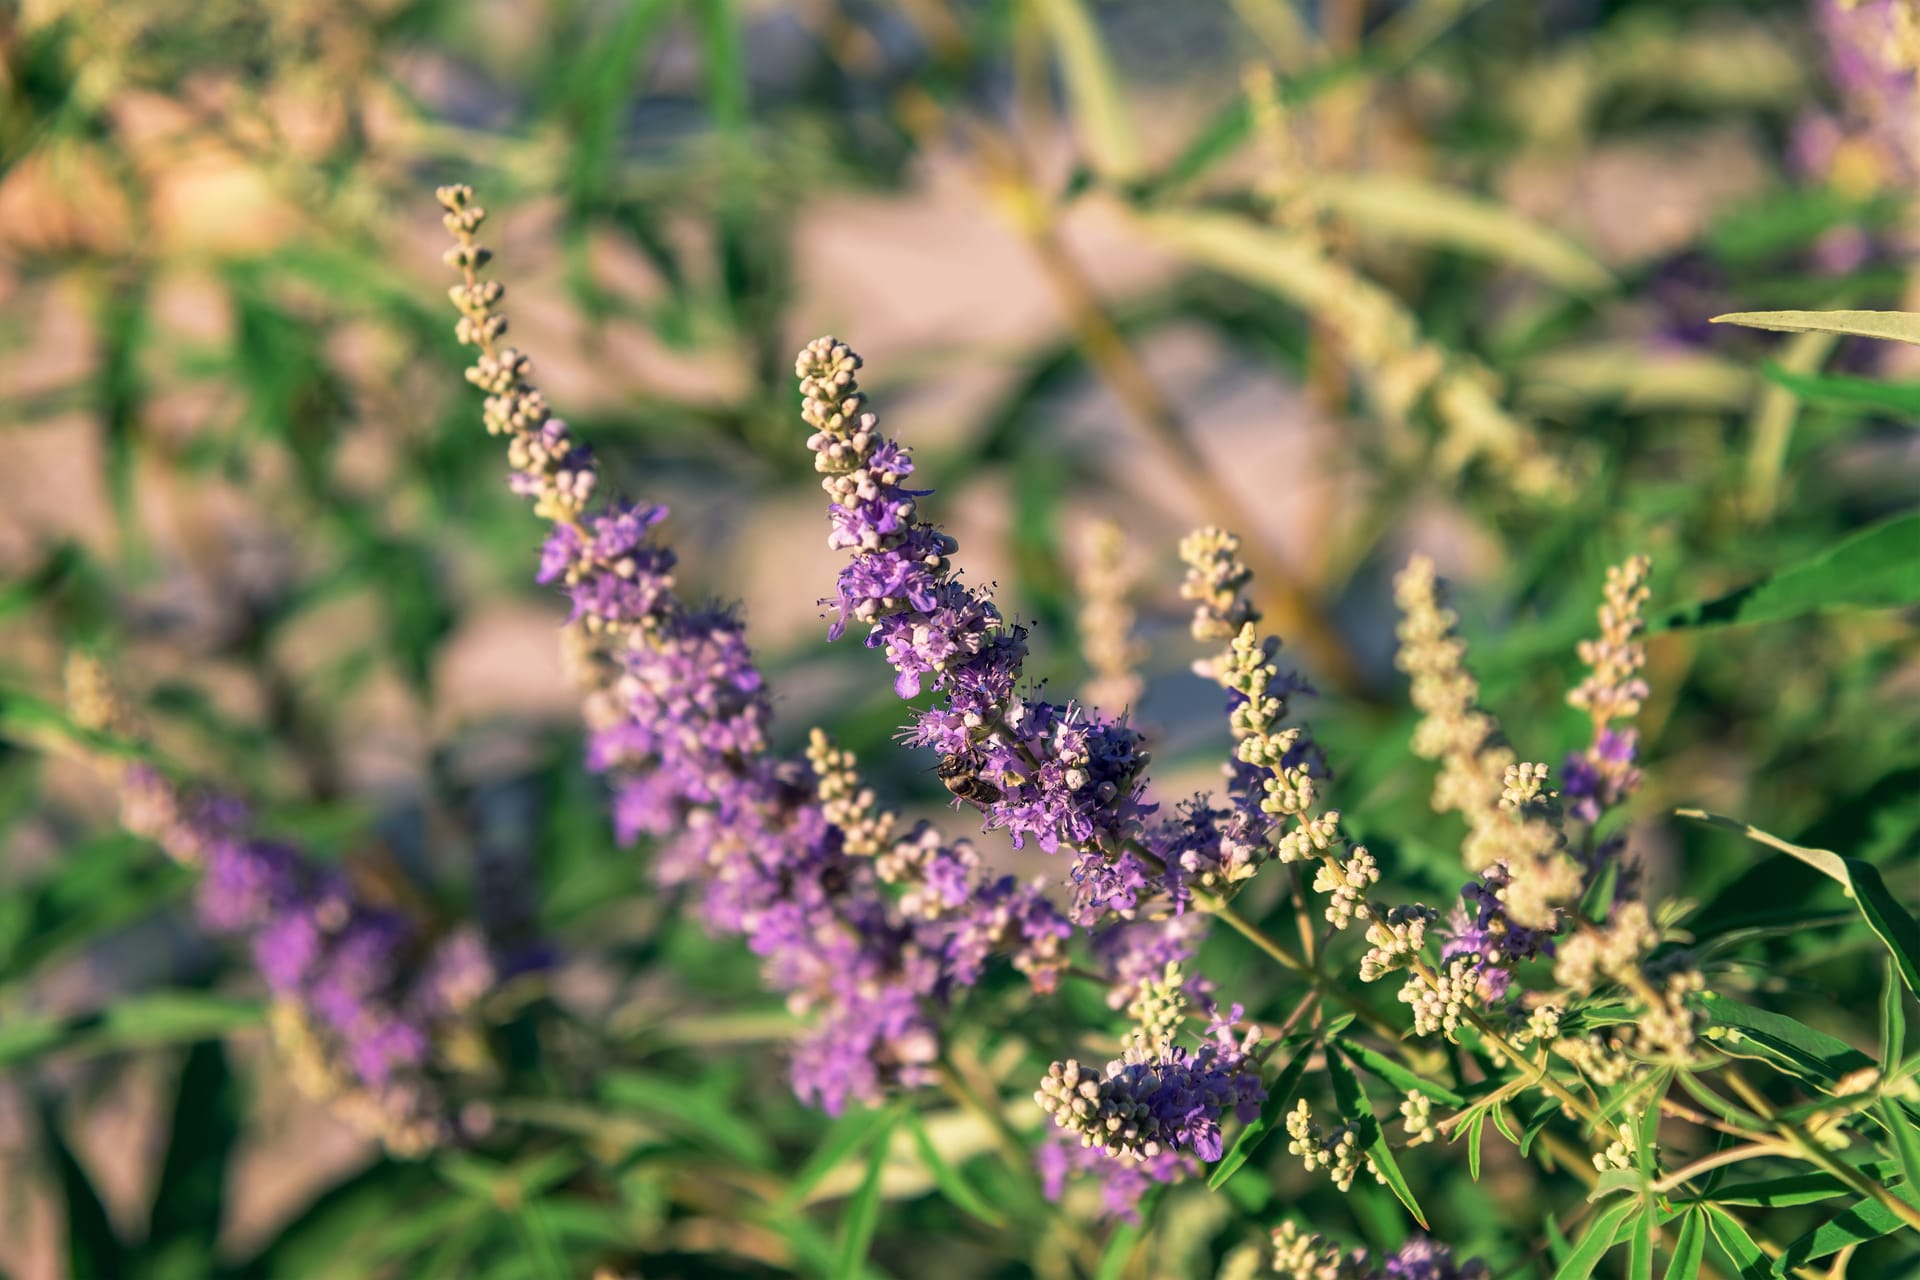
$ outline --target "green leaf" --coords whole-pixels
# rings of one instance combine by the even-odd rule
[[[1713,317],[1712,323],[1725,323],[1780,332],[1815,332],[1867,337],[1920,344],[1920,314],[1883,311],[1770,311],[1729,313]]]
[[[1769,362],[1760,369],[1765,377],[1804,400],[1817,405],[1879,409],[1898,415],[1920,416],[1920,383],[1892,382],[1834,374],[1813,374],[1793,372]]]
[[[1845,539],[1820,554],[1725,595],[1678,609],[1658,620],[1658,629],[1694,629],[1782,620],[1836,609],[1869,610],[1903,607],[1920,600],[1920,515],[1909,514],[1886,520]]]
[[[1696,1205],[1683,1215],[1669,1264],[1664,1274],[1665,1280],[1693,1280],[1698,1274],[1703,1260],[1708,1232],[1707,1211]]]
[[[1912,1119],[1890,1098],[1883,1097],[1874,1105],[1874,1114],[1887,1131],[1907,1188],[1920,1188],[1920,1132],[1916,1132]]]
[[[1719,1186],[1697,1199],[1718,1204],[1745,1205],[1768,1208],[1791,1207],[1855,1193],[1831,1173],[1809,1172]],[[1871,1162],[1858,1166],[1863,1175],[1885,1183],[1890,1176],[1898,1176],[1895,1162]]]
[[[750,95],[739,16],[733,0],[696,0],[691,6],[703,53],[701,64],[707,79],[706,90],[708,109],[722,132],[736,136],[745,129],[749,119]]]
[[[1771,1274],[1769,1261],[1740,1222],[1724,1210],[1709,1204],[1707,1210],[1709,1227],[1714,1237],[1743,1280],[1763,1280]]]
[[[1482,1146],[1485,1125],[1488,1117],[1484,1110],[1475,1113],[1471,1121],[1467,1124],[1468,1150],[1468,1164],[1470,1179],[1477,1183],[1480,1177]]]
[[[1140,176],[1142,169],[1141,149],[1128,111],[1127,99],[1094,20],[1082,0],[1037,0],[1036,6],[1058,54],[1073,122],[1095,171],[1115,182],[1128,182]]]
[[[1466,1098],[1453,1090],[1418,1074],[1402,1064],[1371,1048],[1345,1037],[1339,1037],[1339,1049],[1360,1069],[1394,1086],[1403,1092],[1418,1090],[1436,1102],[1456,1108],[1466,1105]]]
[[[1314,1046],[1309,1042],[1301,1046],[1268,1087],[1268,1094],[1256,1119],[1243,1128],[1232,1146],[1213,1170],[1208,1180],[1209,1189],[1217,1191],[1241,1168],[1275,1128],[1281,1124]]]
[[[1590,1224],[1573,1250],[1554,1274],[1553,1280],[1586,1280],[1600,1260],[1616,1243],[1629,1215],[1644,1207],[1636,1200],[1628,1199],[1617,1202],[1599,1214]]]
[[[840,1240],[833,1274],[836,1280],[860,1280],[880,1216],[882,1175],[891,1144],[890,1139],[896,1113],[890,1109],[885,1111],[874,1137],[865,1175],[848,1204],[841,1226]]]
[[[1402,174],[1377,171],[1321,176],[1308,187],[1314,200],[1364,230],[1512,263],[1556,284],[1580,292],[1604,291],[1614,284],[1612,276],[1588,251],[1564,236],[1525,217],[1502,204]]]
[[[142,1251],[142,1275],[149,1277],[190,1277],[203,1275],[215,1252],[225,1200],[228,1161],[239,1136],[240,1121],[232,1076],[221,1043],[208,1040],[192,1047],[184,1061],[177,1086],[168,1146],[149,1213],[147,1239]]]
[[[1343,1116],[1356,1126],[1356,1139],[1373,1163],[1375,1172],[1424,1229],[1428,1223],[1392,1153],[1383,1129],[1373,1115],[1369,1101],[1357,1075],[1337,1047],[1326,1055],[1326,1066],[1334,1094]]]
[[[1691,818],[1738,832],[1757,842],[1785,852],[1840,883],[1876,935],[1884,942],[1909,990],[1920,993],[1920,924],[1887,890],[1877,868],[1868,863],[1821,849],[1804,848],[1737,821],[1698,810],[1678,810],[1675,815]],[[1910,569],[1920,587],[1920,515],[1911,519],[1915,543],[1915,557]]]
[[[711,1089],[650,1073],[622,1069],[603,1074],[598,1091],[607,1102],[641,1111],[662,1127],[705,1147],[763,1169],[773,1162],[774,1152],[763,1130],[742,1114],[732,1100]]]
[[[1654,1214],[1645,1206],[1632,1220],[1628,1274],[1630,1280],[1651,1280],[1654,1255],[1652,1237]]]
[[[1773,1275],[1784,1275],[1794,1268],[1831,1255],[1845,1248],[1890,1234],[1905,1225],[1899,1215],[1875,1199],[1863,1199],[1832,1219],[1815,1227],[1789,1243],[1784,1252],[1772,1264]],[[1920,1194],[1914,1187],[1904,1185],[1892,1190],[1893,1196],[1910,1205],[1920,1206]]]
[[[43,1103],[40,1109],[41,1142],[55,1166],[64,1197],[68,1273],[72,1280],[116,1280],[127,1273],[130,1254],[118,1237],[90,1178],[67,1144],[49,1105]]]
[[[1886,962],[1880,1014],[1880,1060],[1884,1076],[1895,1072],[1904,1054],[1905,1021],[1903,988],[1897,978],[1893,963],[1891,959]]]
[[[993,1227],[1005,1226],[1005,1217],[989,1203],[984,1198],[938,1150],[917,1112],[907,1111],[905,1119],[917,1151],[944,1196],[960,1210]]]
[[[846,1112],[834,1123],[821,1143],[788,1183],[784,1194],[775,1207],[776,1215],[787,1216],[808,1200],[814,1190],[827,1175],[872,1140],[889,1116],[888,1111],[861,1108]]]
[[[1738,1034],[1734,1036],[1710,1036],[1717,1049],[1740,1056],[1758,1056],[1830,1093],[1843,1077],[1875,1065],[1871,1057],[1836,1038],[1809,1027],[1785,1015],[1747,1005],[1710,992],[1699,997],[1715,1028],[1726,1028]],[[1739,1054],[1741,1045],[1751,1045],[1758,1053]]]

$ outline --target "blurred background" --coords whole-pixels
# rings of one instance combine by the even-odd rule
[[[1629,0],[479,0],[17,0],[0,21],[0,689],[52,701],[69,646],[110,646],[169,757],[256,800],[270,823],[433,914],[490,913],[557,946],[549,1092],[598,1100],[454,1159],[394,1163],[298,1095],[274,1072],[251,979],[193,927],[185,874],[110,826],[111,799],[82,766],[37,748],[22,699],[0,706],[0,1125],[0,1275],[326,1275],[775,1274],[806,1269],[855,1178],[822,1174],[790,1205],[773,1193],[829,1132],[785,1091],[781,1011],[743,951],[684,924],[609,834],[596,784],[579,771],[578,699],[560,661],[561,599],[531,581],[540,537],[459,373],[434,185],[477,187],[520,348],[618,491],[667,504],[690,591],[743,603],[789,747],[827,723],[891,802],[940,813],[927,761],[885,749],[905,716],[873,654],[826,643],[818,603],[836,574],[792,383],[792,352],[827,331],[861,351],[882,420],[914,447],[965,565],[1035,630],[1035,669],[1065,694],[1093,674],[1076,638],[1096,521],[1120,523],[1144,656],[1131,700],[1168,799],[1209,783],[1225,737],[1217,694],[1192,674],[1173,544],[1199,522],[1244,533],[1268,618],[1321,695],[1308,716],[1335,765],[1340,808],[1403,884],[1445,896],[1459,883],[1453,828],[1436,833],[1393,652],[1390,576],[1419,548],[1449,575],[1487,698],[1531,759],[1558,759],[1586,730],[1563,702],[1608,562],[1652,555],[1656,614],[1721,594],[1917,502],[1916,375],[1886,346],[1709,326],[1725,310],[1920,306],[1911,282],[1918,51],[1894,4]],[[1920,812],[1920,647],[1899,615],[1859,614],[1655,636],[1642,816],[1691,803],[1872,860],[1910,901]],[[936,1199],[903,1143],[873,1258],[888,1274],[1076,1275],[1106,1229],[1076,1212],[980,1229]],[[1732,922],[1825,901],[1774,861],[1647,820],[1635,836],[1659,883]],[[1761,939],[1724,981],[1763,986],[1815,1025],[1860,1040],[1878,969],[1818,930]],[[1307,1190],[1296,1167],[1234,1197],[1175,1197],[1136,1274],[1195,1274]],[[1439,1233],[1496,1255],[1566,1189],[1491,1153],[1486,1180],[1446,1188]],[[1015,1102],[1053,1047],[1010,1013],[959,1051]],[[1362,1238],[1382,1224],[1321,1186],[1326,1218]],[[957,1118],[939,1134],[963,1160],[991,1145]],[[1227,991],[1251,960],[1226,945],[1210,968]]]

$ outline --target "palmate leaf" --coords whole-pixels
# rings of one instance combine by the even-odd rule
[[[1789,854],[1838,882],[1857,906],[1870,928],[1885,944],[1907,989],[1920,993],[1920,923],[1888,892],[1876,867],[1826,850],[1802,847],[1735,820],[1697,810],[1677,810],[1675,814],[1738,832],[1757,842]],[[1912,518],[1916,556],[1911,570],[1920,583],[1920,516]]]
[[[1652,629],[1696,629],[1784,620],[1834,610],[1867,610],[1897,608],[1920,602],[1920,515],[1904,515],[1881,522],[1845,539],[1817,555],[1722,596],[1682,607],[1655,621]]]

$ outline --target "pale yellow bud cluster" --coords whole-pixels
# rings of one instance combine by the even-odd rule
[[[1244,593],[1252,573],[1239,557],[1240,537],[1210,525],[1187,534],[1179,545],[1179,557],[1187,567],[1180,590],[1181,597],[1196,603],[1190,631],[1194,639],[1208,644],[1228,640],[1260,616]],[[1194,664],[1197,672],[1209,678],[1217,678],[1204,662]]]
[[[445,211],[442,222],[456,240],[443,259],[463,277],[448,294],[460,316],[455,335],[462,344],[478,348],[479,354],[465,377],[487,394],[482,413],[488,434],[508,436],[509,463],[529,488],[537,516],[557,524],[575,525],[591,499],[597,476],[590,465],[581,464],[562,423],[553,418],[542,393],[530,381],[531,361],[516,349],[496,346],[509,329],[507,317],[497,310],[506,290],[497,282],[479,280],[478,273],[491,259],[492,252],[474,239],[486,216],[467,186],[441,186],[436,193]]]
[[[1124,1045],[1153,1054],[1172,1041],[1185,1019],[1190,1000],[1185,990],[1185,977],[1178,961],[1168,963],[1160,978],[1140,982],[1126,1012],[1135,1025],[1125,1037]]]
[[[1340,1191],[1347,1192],[1363,1166],[1378,1179],[1383,1180],[1370,1157],[1361,1150],[1355,1126],[1343,1123],[1329,1132],[1313,1121],[1310,1104],[1302,1097],[1286,1118],[1286,1127],[1290,1138],[1288,1151],[1300,1158],[1308,1173],[1323,1168]]]
[[[1587,677],[1566,696],[1570,706],[1589,712],[1598,730],[1612,721],[1636,716],[1649,691],[1640,676],[1647,660],[1645,647],[1639,638],[1645,627],[1643,612],[1651,593],[1646,585],[1651,563],[1646,556],[1636,556],[1608,569],[1603,600],[1598,612],[1600,637],[1581,641],[1576,653],[1590,671]]]
[[[861,784],[854,754],[836,745],[821,728],[812,728],[806,754],[814,772],[822,816],[842,833],[842,849],[853,857],[877,857],[888,848],[898,815],[880,806],[874,792]]]
[[[1148,650],[1134,635],[1135,615],[1129,597],[1138,577],[1129,556],[1124,531],[1111,520],[1091,522],[1085,533],[1076,582],[1080,603],[1078,626],[1081,652],[1091,672],[1081,691],[1084,702],[1115,713],[1136,703],[1144,686],[1137,670]]]
[[[1369,1273],[1368,1256],[1364,1251],[1343,1252],[1338,1246],[1328,1244],[1322,1236],[1302,1231],[1293,1221],[1286,1221],[1272,1231],[1273,1249],[1272,1271],[1288,1280],[1358,1280]]]
[[[1437,914],[1430,908],[1417,904],[1392,908],[1370,921],[1365,934],[1370,949],[1362,956],[1359,973],[1362,981],[1372,982],[1396,970],[1409,966],[1422,950],[1428,924]]]
[[[1343,863],[1329,856],[1320,865],[1313,883],[1314,891],[1332,895],[1325,913],[1326,919],[1337,929],[1345,929],[1355,919],[1369,919],[1374,911],[1366,899],[1367,890],[1381,878],[1378,866],[1371,854],[1364,847],[1356,847]]]
[[[1425,556],[1415,556],[1395,580],[1395,599],[1403,617],[1395,630],[1400,643],[1396,663],[1410,678],[1410,700],[1421,716],[1411,743],[1414,754],[1440,764],[1431,799],[1435,812],[1458,812],[1470,828],[1461,852],[1468,871],[1479,872],[1499,860],[1507,819],[1499,806],[1507,769],[1518,762],[1513,752],[1498,741],[1499,727],[1493,717],[1476,706],[1480,687],[1465,666],[1466,646],[1453,632],[1458,617],[1440,603],[1434,563]]]
[[[447,1126],[435,1110],[417,1106],[418,1098],[407,1089],[391,1086],[377,1093],[356,1085],[328,1051],[297,1001],[276,999],[268,1009],[268,1025],[280,1062],[294,1085],[304,1096],[326,1105],[329,1111],[362,1135],[378,1140],[392,1155],[404,1159],[417,1158],[447,1140]]]
[[[1432,1142],[1439,1135],[1432,1114],[1432,1099],[1419,1090],[1409,1090],[1399,1109],[1403,1125],[1408,1136],[1407,1145],[1411,1147]]]
[[[89,654],[76,651],[70,654],[65,665],[64,676],[68,712],[75,724],[88,731],[125,736],[136,732],[138,718],[105,665]]]
[[[1459,1027],[1479,1004],[1478,984],[1471,959],[1456,957],[1430,979],[1417,973],[1409,978],[1398,994],[1398,1000],[1409,1005],[1413,1020],[1413,1033],[1418,1036],[1441,1034],[1452,1041]]]

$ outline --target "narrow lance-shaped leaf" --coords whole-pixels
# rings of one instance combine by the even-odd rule
[[[1920,600],[1920,515],[1904,515],[1887,520],[1848,537],[1822,553],[1720,597],[1679,608],[1654,623],[1655,629],[1694,629],[1775,621],[1833,610],[1867,610],[1903,607]]]
[[[1039,0],[1038,10],[1058,53],[1076,131],[1080,134],[1093,167],[1106,178],[1119,182],[1131,181],[1142,174],[1141,153],[1124,92],[1093,17],[1082,0]]]
[[[1920,313],[1877,311],[1783,311],[1726,313],[1712,318],[1712,322],[1783,332],[1816,332],[1865,337],[1920,344]]]
[[[970,1184],[956,1167],[942,1155],[916,1112],[908,1111],[905,1120],[917,1152],[944,1196],[962,1211],[992,1226],[1004,1226],[1004,1217]]]
[[[1738,832],[1755,841],[1789,854],[1840,883],[1875,933],[1887,947],[1908,989],[1920,993],[1920,923],[1888,892],[1876,867],[1826,850],[1800,847],[1749,825],[1699,810],[1678,810],[1676,816],[1687,817]],[[1920,588],[1920,516],[1912,519],[1915,558],[1909,570]]]
[[[1310,1043],[1301,1046],[1268,1086],[1268,1095],[1257,1118],[1242,1129],[1235,1142],[1211,1173],[1208,1182],[1209,1189],[1219,1190],[1246,1162],[1279,1123],[1291,1101],[1314,1045]]]
[[[1706,1210],[1696,1206],[1683,1215],[1668,1266],[1664,1274],[1665,1280],[1691,1280],[1698,1275],[1703,1261],[1708,1230]]]
[[[1373,1115],[1368,1098],[1354,1070],[1337,1050],[1327,1053],[1327,1070],[1335,1096],[1344,1117],[1358,1127],[1357,1138],[1378,1175],[1424,1229],[1427,1220],[1390,1149],[1383,1129]]]
[[[882,1175],[891,1144],[892,1129],[898,1114],[892,1110],[884,1112],[874,1137],[864,1178],[848,1204],[841,1226],[841,1233],[834,1274],[836,1280],[857,1280],[863,1273],[880,1214]]]
[[[1508,262],[1561,286],[1585,293],[1607,289],[1613,283],[1611,275],[1590,253],[1572,241],[1494,201],[1399,174],[1374,172],[1326,176],[1314,180],[1309,189],[1314,199],[1361,229]]]
[[[1623,1199],[1602,1212],[1592,1221],[1578,1243],[1555,1273],[1553,1280],[1587,1280],[1600,1260],[1617,1242],[1630,1214],[1644,1208],[1637,1200]]]

